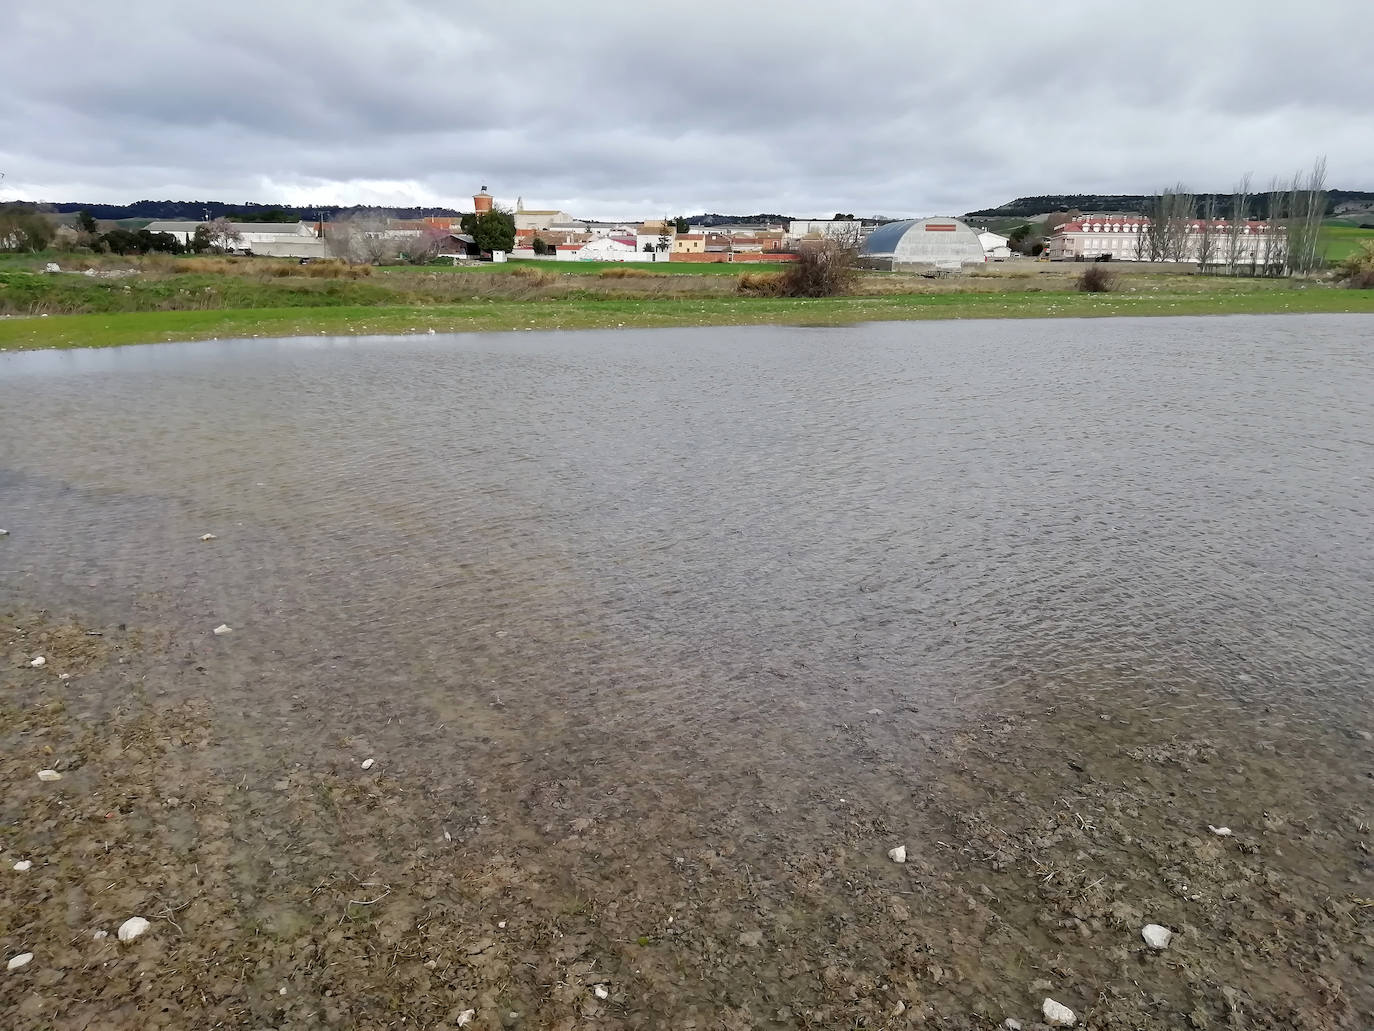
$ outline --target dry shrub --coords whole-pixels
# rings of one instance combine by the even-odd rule
[[[373,275],[373,266],[368,264],[354,265],[340,259],[319,259],[302,266],[296,266],[297,272],[311,278],[349,278],[353,279],[367,277]]]
[[[801,298],[818,298],[842,295],[848,291],[857,274],[855,263],[858,246],[833,240],[826,240],[799,248],[796,259],[780,275],[779,292],[781,296]]]
[[[1374,289],[1374,242],[1365,241],[1362,245],[1361,250],[1347,257],[1341,264],[1336,274],[1338,279],[1344,281],[1347,287],[1355,289]]]
[[[740,294],[752,296],[771,297],[781,296],[783,287],[783,273],[773,273],[746,272],[739,277],[737,289]]]
[[[641,278],[660,277],[663,273],[628,266],[605,269],[599,272],[599,278],[612,279]]]
[[[554,281],[555,274],[529,266],[517,266],[510,269],[506,274],[516,280],[523,280],[531,284],[546,285]]]
[[[1077,279],[1077,287],[1080,292],[1103,293],[1112,291],[1117,284],[1117,277],[1115,272],[1103,264],[1094,263],[1086,268]]]

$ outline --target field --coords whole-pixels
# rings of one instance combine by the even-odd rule
[[[1323,230],[1323,240],[1325,244],[1325,252],[1328,262],[1336,263],[1357,252],[1365,242],[1374,243],[1374,229],[1367,229],[1352,225],[1337,224],[1328,222]]]
[[[1326,282],[1201,276],[1188,266],[1114,267],[1119,281],[1110,294],[1083,294],[1075,288],[1083,265],[1019,261],[981,267],[943,280],[896,273],[863,273],[848,296],[816,300],[743,296],[739,291],[739,274],[775,272],[777,267],[682,264],[656,268],[622,264],[526,262],[472,267],[373,267],[266,259],[38,255],[0,259],[0,349],[85,347],[224,337],[605,328],[776,323],[830,323],[880,320],[1314,312],[1374,312],[1374,292],[1339,289]],[[40,272],[48,259],[94,274]]]

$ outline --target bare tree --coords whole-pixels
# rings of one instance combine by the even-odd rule
[[[1327,199],[1325,182],[1326,172],[1326,159],[1321,157],[1315,160],[1312,168],[1304,180],[1302,173],[1295,173],[1289,187],[1286,202],[1284,265],[1289,274],[1307,274],[1319,268],[1322,262],[1320,250],[1321,224],[1325,214]]]
[[[449,233],[432,225],[426,225],[415,235],[410,236],[400,243],[404,258],[411,265],[421,265],[428,264],[451,246],[451,237]]]
[[[402,249],[400,241],[389,233],[389,219],[382,215],[357,213],[329,223],[328,242],[331,254],[355,264],[380,264],[395,259]]]
[[[1248,171],[1236,185],[1232,195],[1228,220],[1225,233],[1225,262],[1230,273],[1234,275],[1242,257],[1247,235],[1246,231],[1249,226],[1249,211],[1251,175]]]
[[[242,241],[242,235],[229,220],[223,217],[218,217],[207,224],[208,235],[213,247],[220,252],[226,252],[232,250],[234,244]]]
[[[1202,203],[1201,214],[1196,236],[1197,240],[1196,255],[1199,266],[1205,271],[1209,266],[1217,263],[1218,256],[1217,219],[1217,199],[1215,194],[1207,194]]]

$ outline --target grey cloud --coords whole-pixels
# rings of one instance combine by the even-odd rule
[[[1374,142],[1360,47],[1332,45],[1332,28],[1361,23],[1363,0],[1330,0],[1319,17],[1226,0],[1141,6],[1088,3],[941,5],[854,0],[842,6],[809,2],[696,0],[690,5],[518,0],[500,6],[417,0],[319,5],[134,0],[118,5],[55,0],[18,13],[5,44],[10,92],[0,110],[0,198],[119,201],[177,195],[228,199],[427,202],[461,207],[483,181],[503,200],[563,206],[586,215],[644,215],[702,209],[822,214],[840,210],[894,215],[963,211],[1033,192],[1140,192],[1180,178],[1200,189],[1225,190],[1241,173],[1284,174],[1325,152],[1333,184],[1374,189]]]

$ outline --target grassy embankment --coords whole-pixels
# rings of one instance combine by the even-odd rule
[[[937,281],[904,274],[864,274],[850,296],[820,300],[741,296],[738,275],[772,271],[769,267],[682,264],[644,267],[594,264],[510,263],[505,266],[355,269],[259,259],[76,258],[69,255],[8,258],[0,263],[0,349],[88,347],[179,340],[232,337],[677,326],[773,323],[838,323],[881,320],[1374,311],[1374,291],[1344,290],[1320,283],[1198,276],[1186,268],[1116,266],[1118,285],[1110,294],[1083,294],[1074,289],[1082,265],[1012,262]],[[36,274],[47,259],[108,273],[137,268],[137,274],[115,277]]]

